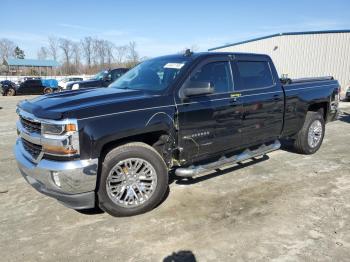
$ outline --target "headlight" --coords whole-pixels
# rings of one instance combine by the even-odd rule
[[[79,153],[79,136],[78,132],[77,123],[64,123],[60,124],[46,123],[42,123],[41,129],[43,140],[42,138],[43,144],[43,149],[44,153],[51,155],[62,156],[75,155]]]
[[[64,125],[47,124],[42,124],[42,134],[45,135],[47,134],[52,135],[61,135],[63,133],[64,129]]]
[[[79,89],[79,84],[73,84],[72,89],[72,90],[76,90]]]
[[[45,135],[60,135],[66,132],[72,132],[77,131],[77,129],[76,125],[72,123],[66,124],[52,124],[42,123],[42,134]]]

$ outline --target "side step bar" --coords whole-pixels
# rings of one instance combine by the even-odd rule
[[[187,168],[178,168],[175,170],[175,174],[180,177],[193,177],[216,169],[224,166],[229,165],[247,160],[251,158],[266,154],[272,151],[278,150],[281,146],[280,142],[277,140],[273,143],[268,145],[262,144],[258,149],[252,150],[248,149],[241,153],[228,158],[224,157],[220,158],[218,161],[203,165],[195,166],[191,166]]]

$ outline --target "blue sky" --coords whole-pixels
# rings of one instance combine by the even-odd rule
[[[0,0],[2,11],[0,17],[0,38],[9,38],[20,46],[25,52],[27,58],[36,58],[37,51],[41,46],[46,45],[48,36],[66,37],[76,41],[85,36],[94,36],[110,40],[117,45],[125,44],[131,41],[136,41],[137,49],[142,56],[154,56],[177,52],[185,47],[196,45],[200,51],[204,51],[212,47],[262,36],[282,32],[339,29],[350,29],[350,0],[322,0],[314,1],[308,0],[280,1],[270,0],[252,1],[246,0],[228,1],[224,0],[208,1],[159,1],[145,0],[123,1],[101,0],[97,1],[67,0],[28,0],[24,1]]]

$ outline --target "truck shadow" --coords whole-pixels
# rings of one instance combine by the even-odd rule
[[[281,148],[280,149],[287,152],[292,153],[299,154],[295,149],[293,143],[294,143],[293,140],[286,140],[282,139],[281,141],[280,139],[281,144]]]
[[[265,155],[260,157],[251,159],[247,162],[234,164],[234,165],[223,170],[219,169],[210,173],[193,178],[185,178],[176,176],[172,171],[169,175],[169,186],[173,183],[180,185],[189,185],[199,183],[206,180],[210,179],[233,172],[240,169],[268,160],[269,156]],[[164,259],[164,261],[197,261],[195,260],[187,260],[192,258],[190,257],[186,260],[182,260],[182,254],[185,257],[190,254],[185,253],[188,251],[180,251],[169,256]],[[74,210],[77,212],[84,215],[97,215],[105,212],[98,207],[82,210]],[[162,200],[155,208],[161,205],[168,197],[170,193],[170,188],[168,187],[166,192]],[[168,260],[175,257],[180,260]]]
[[[163,262],[195,262],[197,261],[195,256],[192,251],[184,250],[180,250],[182,251],[174,252],[168,256],[163,259]]]
[[[343,122],[350,123],[350,114],[345,112],[342,112],[339,117],[338,120]]]
[[[240,169],[265,161],[269,159],[269,156],[265,155],[263,156],[258,158],[254,158],[249,161],[250,162],[240,163],[234,164],[234,166],[227,168],[223,170],[219,169],[217,169],[211,173],[192,178],[186,178],[177,176],[173,173],[170,174],[169,179],[169,185],[173,183],[180,185],[187,185],[196,184],[206,180],[210,179],[233,172]]]

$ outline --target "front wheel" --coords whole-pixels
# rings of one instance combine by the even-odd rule
[[[306,116],[304,124],[301,130],[300,130],[294,143],[294,146],[297,151],[302,154],[312,154],[318,151],[322,144],[325,132],[325,122],[323,116],[320,112],[313,112],[309,111]]]
[[[168,171],[165,162],[156,150],[147,144],[136,142],[126,144],[111,150],[106,156],[102,165],[101,175],[97,192],[99,205],[101,209],[114,216],[130,216],[140,214],[149,211],[158,205],[163,199],[168,187]]]

